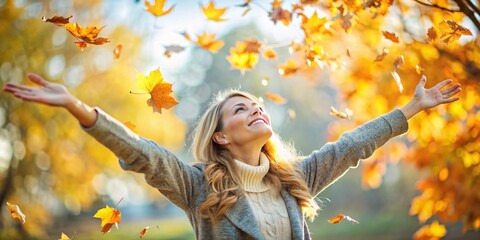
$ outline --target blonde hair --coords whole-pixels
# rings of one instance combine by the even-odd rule
[[[204,218],[209,218],[213,221],[219,220],[228,210],[232,205],[236,203],[242,193],[240,190],[240,185],[233,158],[228,150],[212,140],[213,133],[223,129],[222,116],[222,109],[228,99],[238,96],[252,100],[259,103],[258,99],[254,96],[245,92],[234,90],[230,90],[219,94],[199,121],[195,133],[192,145],[192,151],[196,160],[206,164],[205,176],[208,184],[211,188],[206,200],[200,207],[200,213]],[[271,138],[266,142],[261,151],[267,156],[270,162],[270,167],[268,172],[264,179],[266,183],[271,185],[278,190],[283,187],[296,199],[297,203],[301,208],[304,215],[312,220],[319,208],[309,191],[302,177],[302,173],[293,165],[296,159],[296,155],[293,148],[283,143],[277,135],[273,134]]]

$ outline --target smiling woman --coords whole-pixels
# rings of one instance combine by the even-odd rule
[[[316,195],[345,173],[351,167],[357,166],[360,159],[365,159],[391,138],[406,132],[408,128],[407,120],[423,110],[458,100],[456,96],[461,90],[459,84],[452,84],[452,80],[446,80],[429,89],[425,89],[426,78],[422,77],[416,88],[414,96],[407,104],[360,126],[344,134],[335,142],[329,143],[305,157],[298,158],[290,148],[281,142],[272,129],[269,115],[253,95],[238,91],[228,91],[218,96],[205,113],[197,126],[192,148],[197,163],[189,165],[181,161],[172,153],[152,141],[141,137],[100,109],[90,107],[71,95],[64,86],[47,81],[37,75],[29,74],[29,79],[41,86],[37,87],[7,83],[3,90],[23,100],[57,106],[67,109],[80,123],[85,131],[111,150],[119,158],[122,168],[144,174],[148,184],[157,189],[173,203],[186,212],[198,239],[311,239],[305,217],[313,219],[319,208],[314,200]]]

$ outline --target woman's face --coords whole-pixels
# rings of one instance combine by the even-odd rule
[[[268,140],[272,136],[272,132],[269,115],[265,112],[263,108],[254,101],[244,97],[236,96],[227,100],[224,105],[222,118],[223,128],[219,133],[224,137],[225,142],[219,142],[223,144],[227,143],[236,146],[245,146],[248,144],[257,144],[262,147]]]

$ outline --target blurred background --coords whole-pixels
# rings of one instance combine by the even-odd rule
[[[478,1],[335,1],[285,1],[274,11],[287,11],[292,15],[286,23],[272,19],[274,9],[271,1],[215,1],[217,8],[228,7],[222,22],[207,21],[201,10],[209,1],[166,1],[165,9],[175,6],[171,13],[157,18],[148,12],[143,1],[127,0],[41,1],[19,0],[0,0],[0,82],[28,83],[26,74],[34,71],[49,80],[65,84],[72,93],[91,106],[98,106],[122,122],[134,123],[137,133],[166,147],[186,162],[194,162],[190,152],[191,132],[213,96],[219,91],[232,88],[248,91],[262,98],[272,117],[274,130],[286,141],[291,142],[301,154],[306,155],[354,127],[403,105],[410,99],[422,73],[428,77],[427,88],[448,77],[462,84],[461,101],[421,113],[409,122],[409,132],[391,141],[316,197],[323,207],[315,221],[308,223],[314,239],[480,239],[480,78],[480,50]],[[134,239],[144,227],[151,226],[144,239],[193,239],[194,235],[185,214],[144,182],[143,176],[121,170],[115,156],[83,131],[77,122],[65,110],[24,102],[2,92],[0,98],[0,239],[59,239],[62,232],[74,239]],[[148,74],[159,67],[167,82],[173,83],[173,93],[179,104],[161,114],[154,113],[146,103],[149,94],[134,94],[137,73]],[[101,46],[90,45],[82,51],[74,44],[75,39],[65,29],[41,20],[54,15],[67,17],[83,26],[105,26],[98,36],[109,38],[110,42]],[[250,69],[237,70],[226,59],[236,42],[254,38],[261,43],[261,49],[273,49],[277,56],[271,59],[260,56]],[[429,28],[435,26],[441,33],[455,35],[455,31],[442,29],[439,25],[445,18],[471,30],[471,36],[462,36],[447,43],[441,41],[429,42],[425,37]],[[100,220],[91,217],[107,204],[122,211],[122,223],[104,236],[100,231]],[[195,43],[196,36],[212,32],[225,44],[217,53],[212,53]],[[311,33],[322,25],[306,26],[315,15],[332,20],[327,32]],[[6,202],[17,204],[27,217],[25,225],[11,217]],[[334,225],[327,221],[340,213],[358,220],[359,225],[344,221]],[[340,118],[330,114],[330,106],[344,113],[347,108],[353,112],[350,118]],[[397,43],[382,36],[382,31],[395,32],[400,39]],[[287,102],[273,101],[264,94],[271,92],[280,95]],[[114,50],[120,43],[123,47],[119,59],[114,58]],[[182,49],[166,55],[166,49],[176,44]]]

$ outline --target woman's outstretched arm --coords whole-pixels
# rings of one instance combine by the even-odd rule
[[[66,109],[76,118],[77,118],[80,124],[85,127],[89,127],[93,125],[97,118],[97,112],[92,108],[79,100],[71,94],[63,85],[46,81],[41,77],[35,74],[28,74],[28,78],[33,82],[41,86],[38,87],[34,87],[10,83],[6,83],[3,91],[13,94],[16,97],[25,101],[40,103],[58,107],[62,107]]]
[[[461,91],[460,84],[455,84],[445,87],[453,82],[448,79],[441,82],[429,89],[425,89],[426,78],[422,77],[416,88],[413,98],[404,106],[379,117],[343,134],[337,141],[328,143],[320,149],[314,152],[300,162],[300,167],[305,175],[305,180],[313,196],[317,194],[345,173],[351,167],[357,166],[360,159],[365,159],[371,156],[375,150],[384,144],[390,139],[407,131],[408,125],[407,121],[421,111],[434,107],[440,104],[450,103],[459,100],[459,97],[454,97],[457,93]]]

